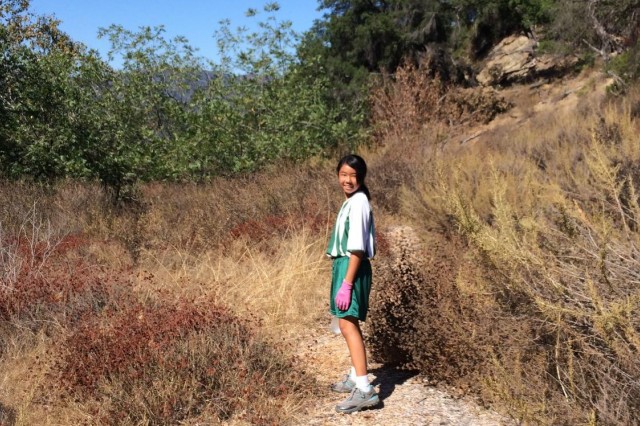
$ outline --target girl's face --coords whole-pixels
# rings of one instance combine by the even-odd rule
[[[360,185],[357,180],[356,170],[352,168],[346,164],[341,166],[338,172],[339,183],[345,194],[348,198],[352,194],[357,191]]]

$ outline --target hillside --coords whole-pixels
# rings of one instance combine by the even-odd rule
[[[507,400],[494,399],[492,404],[501,414],[487,408],[488,399],[483,402],[477,400],[477,385],[471,385],[464,379],[451,380],[456,371],[440,372],[431,376],[432,368],[427,366],[423,371],[397,369],[390,365],[377,363],[372,366],[372,375],[383,399],[383,407],[355,414],[348,418],[331,412],[336,398],[329,392],[322,393],[316,407],[308,414],[299,418],[296,424],[356,424],[360,425],[395,424],[509,425],[532,421],[521,407],[510,406]],[[438,297],[444,304],[455,304],[454,300],[446,300],[448,291],[444,286],[443,280],[448,281],[448,286],[461,278],[461,274],[480,274],[479,267],[453,259],[470,250],[435,229],[418,231],[406,224],[416,222],[403,215],[384,217],[385,226],[381,231],[389,248],[376,263],[378,298],[374,303],[383,304],[377,308],[383,317],[394,316],[384,311],[396,309],[398,296],[416,293],[406,289],[417,286],[433,287],[426,291],[441,293]],[[575,116],[581,104],[602,104],[612,80],[604,74],[589,70],[579,74],[543,84],[536,82],[524,85],[516,85],[499,91],[513,107],[488,123],[467,128],[460,132],[451,132],[442,148],[450,149],[458,154],[474,146],[486,151],[481,145],[490,145],[497,140],[508,140],[520,128],[539,123],[551,115],[567,117]],[[317,324],[299,337],[300,362],[327,388],[335,377],[336,364],[340,364],[343,370],[348,367],[348,354],[341,338],[332,336],[328,328],[327,316],[320,316]],[[418,344],[419,350],[427,350],[434,342],[429,335],[422,335]],[[368,333],[389,331],[375,324],[382,318],[373,318],[373,328],[368,328]],[[378,350],[381,346],[394,347],[392,342],[383,343],[370,335]],[[370,152],[370,158],[376,163],[385,161],[385,156],[378,158],[377,152]],[[396,293],[389,293],[388,288],[402,286]],[[411,315],[417,314],[410,308],[400,312]],[[429,321],[436,312],[423,312]],[[536,416],[538,421],[545,423],[551,419]],[[457,318],[459,322],[465,316],[458,311]],[[478,278],[468,277],[469,285]],[[405,343],[406,338],[400,338],[396,343]],[[446,335],[449,331],[439,331]]]
[[[108,424],[439,424],[634,425],[640,423],[640,289],[640,118],[638,2],[572,1],[322,1],[328,13],[301,39],[275,18],[277,3],[265,5],[266,19],[253,35],[223,24],[216,41],[228,53],[218,65],[195,56],[186,39],[166,39],[161,28],[130,31],[116,24],[102,31],[125,61],[117,70],[62,32],[54,18],[33,15],[28,1],[11,0],[0,5],[0,270],[0,425]],[[349,363],[345,346],[327,330],[327,287],[331,271],[324,250],[342,195],[335,178],[335,158],[354,149],[367,159],[379,250],[374,265],[375,288],[365,332],[374,381],[384,401],[380,408],[342,417],[332,410],[337,398],[326,390]]]
[[[396,122],[405,131],[363,151],[370,164],[380,250],[376,261],[376,300],[366,329],[375,381],[384,399],[382,408],[349,416],[337,416],[330,410],[336,399],[325,386],[341,374],[348,360],[345,347],[328,331],[325,299],[329,266],[322,253],[339,199],[329,160],[321,159],[238,178],[220,178],[203,185],[154,183],[141,186],[133,203],[116,206],[94,184],[69,181],[49,187],[17,182],[2,182],[2,259],[0,393],[0,418],[3,424],[68,424],[209,423],[378,424],[382,422],[405,424],[574,424],[598,417],[597,424],[634,424],[637,396],[637,302],[637,205],[633,197],[636,183],[638,95],[632,91],[624,97],[606,99],[607,76],[589,70],[543,84],[514,85],[495,92],[512,106],[487,123],[454,126],[416,116],[418,124]]]

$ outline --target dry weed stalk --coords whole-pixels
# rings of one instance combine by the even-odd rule
[[[26,212],[15,235],[11,235],[0,220],[0,290],[5,291],[11,291],[18,279],[23,278],[27,275],[34,277],[40,276],[43,268],[53,254],[64,237],[59,230],[54,230],[49,220],[40,217],[37,210],[39,204],[35,201],[30,209]]]

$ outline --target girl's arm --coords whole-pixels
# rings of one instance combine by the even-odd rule
[[[364,251],[352,251],[349,260],[347,271],[340,288],[336,294],[335,303],[339,310],[346,311],[349,307],[351,303],[351,293],[353,288],[353,284],[359,267],[365,254]]]
[[[353,284],[359,267],[365,254],[364,251],[352,251],[349,260],[347,271],[344,280],[352,284]]]

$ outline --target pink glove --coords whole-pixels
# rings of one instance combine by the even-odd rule
[[[341,286],[336,295],[335,300],[336,305],[340,310],[345,311],[349,308],[351,300],[351,293],[353,284],[343,279]]]

